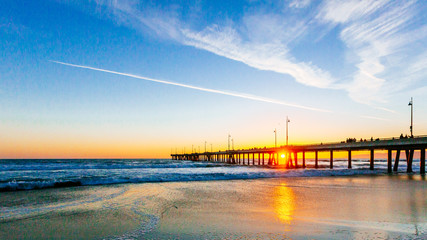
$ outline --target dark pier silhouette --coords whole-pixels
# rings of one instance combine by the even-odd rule
[[[375,150],[383,150],[387,151],[387,172],[397,171],[401,154],[401,152],[405,152],[407,167],[407,172],[412,172],[412,164],[415,151],[420,151],[420,173],[425,175],[425,151],[427,147],[427,136],[418,136],[406,138],[402,137],[398,138],[361,140],[357,141],[352,139],[338,143],[332,143],[305,145],[291,145],[274,148],[257,148],[238,150],[229,150],[213,152],[171,154],[172,159],[177,160],[207,161],[218,162],[225,162],[230,164],[249,165],[260,165],[279,166],[279,157],[285,160],[284,167],[291,168],[307,168],[305,153],[314,153],[314,168],[319,168],[319,163],[318,152],[329,152],[329,168],[333,170],[334,160],[334,152],[345,151],[348,153],[348,168],[352,168],[352,151],[370,151],[370,156],[369,161],[371,170],[374,170],[375,160]],[[299,154],[303,161],[299,164]],[[393,154],[394,152],[394,164],[393,163]]]

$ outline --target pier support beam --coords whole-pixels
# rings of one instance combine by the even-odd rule
[[[333,169],[333,150],[331,150],[330,153],[330,169]]]
[[[275,153],[269,153],[269,165],[274,165],[275,159]]]
[[[294,152],[294,158],[295,164],[295,168],[296,168],[300,167],[298,165],[298,152]]]
[[[305,155],[305,151],[303,151],[302,154],[302,160],[303,162],[302,165],[303,163],[302,167],[305,168],[306,168]]]
[[[419,151],[421,151],[420,154],[420,174],[425,174],[425,149],[423,148]]]
[[[387,172],[390,173],[392,172],[392,151],[390,148],[388,151],[387,166]]]
[[[407,173],[411,173],[412,171],[412,161],[414,153],[414,150],[405,150],[407,161]]]
[[[397,150],[396,155],[395,161],[393,169],[394,172],[397,172],[398,171],[398,167],[400,156],[400,151],[402,150]]]
[[[370,170],[374,170],[374,149],[371,149],[370,152]]]
[[[318,166],[318,151],[315,151],[315,167],[317,170]]]
[[[351,150],[348,150],[348,169],[351,169],[352,167],[352,155]]]

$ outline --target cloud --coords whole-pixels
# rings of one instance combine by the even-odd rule
[[[298,104],[289,103],[274,99],[257,96],[243,93],[227,91],[213,89],[201,87],[185,84],[169,81],[150,78],[132,74],[119,72],[87,66],[80,65],[51,60],[51,62],[72,67],[87,69],[97,71],[109,73],[124,76],[143,80],[153,82],[181,87],[202,91],[207,92],[225,95],[231,96],[263,102],[277,104],[292,107],[313,111],[324,112],[330,112],[330,111],[322,109],[300,105]]]
[[[411,75],[405,76],[406,80],[403,80],[398,72],[407,71],[403,70],[409,59],[404,58],[407,53],[406,51],[414,41],[421,40],[415,36],[422,34],[425,35],[426,30],[418,27],[412,28],[415,14],[415,1],[341,1],[331,0],[324,3],[317,17],[319,21],[341,26],[340,38],[357,58],[352,60],[356,62],[357,71],[353,74],[353,81],[345,84],[344,89],[348,91],[350,97],[355,101],[368,104],[376,103],[384,103],[391,93],[404,88],[410,84]]]
[[[275,72],[292,76],[299,83],[311,87],[345,90],[354,101],[374,106],[384,104],[396,92],[403,91],[416,82],[422,81],[425,58],[421,56],[425,48],[413,51],[411,44],[425,42],[427,31],[421,11],[417,7],[417,2],[412,0],[402,1],[378,0],[350,0],[346,1],[334,0],[317,1],[301,0],[286,1],[287,11],[275,11],[266,7],[247,8],[239,18],[225,18],[206,24],[189,20],[180,13],[179,7],[141,4],[135,1],[119,1],[97,0],[97,3],[105,8],[109,16],[114,18],[118,24],[124,24],[145,34],[148,32],[160,37],[172,40],[181,44],[205,50],[226,58],[241,62],[256,69]],[[341,80],[332,74],[340,71],[320,67],[309,60],[300,60],[294,52],[294,46],[300,42],[313,43],[326,36],[325,31],[336,33],[337,39],[333,39],[330,44],[334,45],[335,41],[341,41],[345,46],[346,56],[351,56],[342,64],[352,71],[341,75]],[[324,56],[325,61],[332,61],[333,56]]]
[[[279,73],[288,74],[295,78],[295,80],[305,85],[323,88],[330,87],[334,81],[329,73],[309,63],[299,62],[293,59],[288,53],[288,49],[280,43],[269,42],[265,43],[260,43],[248,41],[244,41],[238,33],[234,29],[229,27],[221,28],[217,26],[211,26],[200,32],[195,32],[188,30],[182,30],[185,37],[183,43],[197,48],[206,50],[227,58],[242,62],[257,69],[271,71]]]
[[[330,21],[336,23],[345,23],[353,20],[362,18],[373,13],[385,5],[389,0],[366,0],[362,1],[358,0],[350,0],[346,1],[338,0],[328,0],[330,1],[325,1],[317,17],[319,19],[326,21]]]
[[[311,0],[292,0],[291,2],[290,0],[289,7],[292,8],[304,8],[308,6],[309,4],[310,6]]]
[[[147,28],[161,37],[168,37],[182,44],[202,49],[227,58],[244,63],[253,68],[291,75],[296,81],[305,85],[323,88],[332,87],[332,83],[336,81],[328,72],[310,63],[296,60],[288,52],[287,44],[302,35],[306,27],[304,22],[285,16],[270,13],[260,14],[262,13],[246,14],[239,24],[227,19],[223,25],[213,24],[204,27],[200,30],[196,30],[190,27],[188,23],[179,20],[175,13],[161,9],[138,10],[138,5],[119,2],[101,1],[101,3],[110,7],[118,22],[128,24],[137,29]]]

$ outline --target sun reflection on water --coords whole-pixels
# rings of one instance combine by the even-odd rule
[[[292,222],[295,209],[296,200],[295,199],[295,195],[292,189],[291,188],[286,186],[286,184],[282,183],[282,184],[276,187],[274,191],[274,198],[273,202],[274,210],[276,214],[278,219],[282,222],[288,225],[290,225]]]

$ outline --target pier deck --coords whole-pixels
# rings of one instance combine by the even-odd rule
[[[286,156],[285,166],[291,168],[306,167],[306,161],[305,154],[309,152],[315,153],[314,164],[315,169],[319,167],[318,160],[318,152],[330,152],[330,157],[329,166],[332,170],[334,161],[333,155],[334,151],[348,151],[348,168],[352,168],[352,151],[370,151],[370,169],[374,170],[375,154],[375,150],[387,150],[387,168],[388,172],[397,171],[401,152],[404,151],[406,157],[407,167],[407,172],[412,172],[412,164],[415,151],[420,151],[420,173],[425,175],[425,151],[427,147],[427,136],[417,136],[410,138],[400,138],[378,139],[362,140],[354,141],[354,140],[337,143],[325,143],[306,145],[291,145],[274,148],[257,148],[219,151],[215,152],[188,153],[178,154],[171,154],[172,159],[179,160],[207,161],[222,162],[226,162],[231,164],[250,165],[279,165],[278,159],[283,156]],[[302,165],[298,165],[298,155],[302,155]],[[393,152],[395,152],[394,163],[392,167],[393,157]]]

